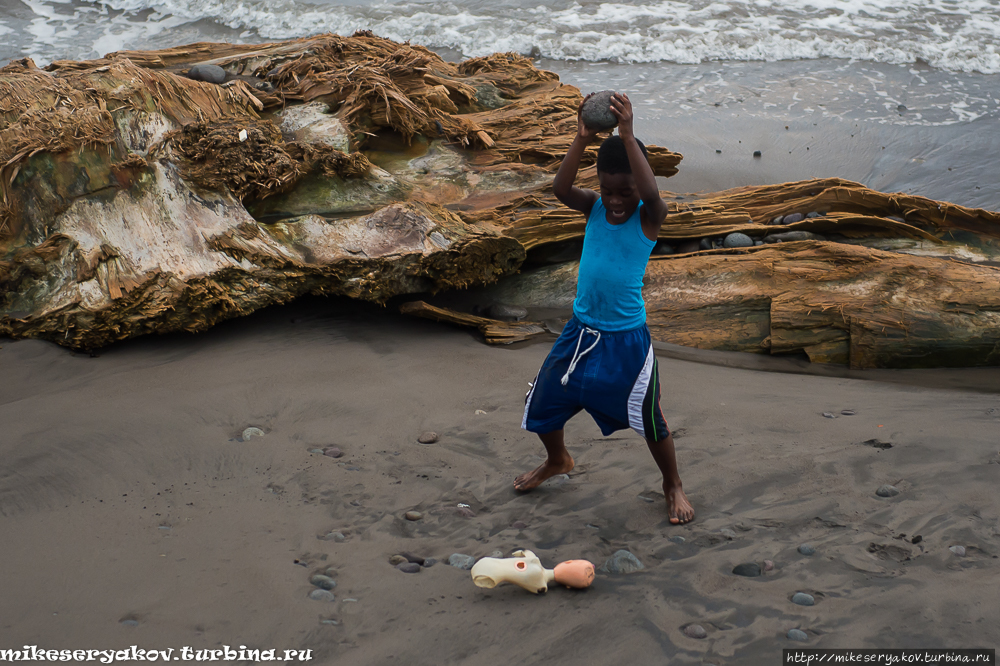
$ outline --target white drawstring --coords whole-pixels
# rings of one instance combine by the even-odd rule
[[[563,386],[567,385],[571,374],[575,369],[579,360],[596,346],[600,339],[601,335],[600,331],[595,330],[588,327],[583,327],[580,332],[574,356],[567,371],[560,381]],[[582,337],[585,332],[596,336],[595,340],[591,346],[581,353],[580,348],[582,341]]]

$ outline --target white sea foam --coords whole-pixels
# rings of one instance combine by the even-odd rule
[[[573,0],[438,0],[368,3],[352,0],[23,0],[38,17],[25,28],[33,38],[28,50],[44,58],[46,48],[56,57],[87,57],[119,48],[147,47],[175,31],[210,40],[213,24],[229,38],[251,41],[294,37],[321,32],[350,33],[364,28],[389,38],[454,49],[470,57],[509,50],[563,60],[694,63],[716,61],[768,61],[834,58],[897,64],[924,61],[943,70],[1000,74],[1000,0],[688,0],[625,0],[618,2],[577,2]]]

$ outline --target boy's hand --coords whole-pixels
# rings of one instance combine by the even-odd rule
[[[590,93],[583,99],[578,108],[578,138],[589,144],[591,142],[597,137],[599,131],[590,128],[586,126],[582,118],[582,113],[583,107],[586,102],[594,93]]]
[[[619,135],[624,138],[629,136],[633,136],[633,111],[631,103],[627,95],[623,93],[615,93],[611,99],[611,112],[618,118],[619,124]]]

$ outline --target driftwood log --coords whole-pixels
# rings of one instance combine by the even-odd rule
[[[496,293],[518,293],[539,307],[572,290],[573,263],[528,272],[528,267],[570,257],[579,246],[584,221],[552,198],[550,181],[574,133],[580,91],[512,53],[449,63],[425,49],[360,33],[350,37],[329,35],[264,45],[197,44],[158,51],[116,53],[89,62],[58,61],[41,70],[26,58],[0,69],[0,336],[44,338],[75,349],[90,349],[143,333],[206,329],[216,322],[309,293],[336,294],[382,302],[393,297],[499,283]],[[828,179],[733,190],[697,198],[666,193],[671,209],[648,274],[646,296],[654,338],[699,347],[777,353],[805,353],[815,361],[860,367],[995,364],[999,214],[906,195],[878,193],[846,180]],[[543,330],[532,324],[503,325],[423,303],[406,305],[409,312],[479,327],[491,342],[509,342]],[[651,145],[650,161],[658,177],[676,174],[681,155]],[[184,74],[195,64],[218,64],[228,72],[220,86],[188,79]],[[719,250],[722,238],[736,231],[767,244],[741,250]],[[593,147],[585,155],[580,184],[596,187]]]

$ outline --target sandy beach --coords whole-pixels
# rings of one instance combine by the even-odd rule
[[[520,425],[524,393],[550,344],[489,348],[466,331],[397,315],[393,310],[338,300],[308,299],[224,324],[204,334],[151,337],[113,346],[94,358],[38,341],[5,341],[0,349],[3,475],[0,479],[3,579],[0,626],[6,648],[29,644],[51,649],[195,648],[310,649],[314,663],[359,664],[628,663],[777,664],[783,647],[995,647],[1000,637],[995,588],[999,551],[1000,401],[994,392],[932,388],[967,370],[918,374],[916,385],[727,368],[660,356],[664,413],[676,434],[681,475],[698,516],[689,526],[668,524],[656,468],[639,437],[626,431],[605,439],[585,415],[567,425],[567,443],[578,464],[568,478],[523,496],[512,491],[512,479],[539,462],[542,448]],[[599,565],[621,548],[639,557],[646,570],[624,575],[600,574],[585,592],[556,588],[537,598],[515,586],[477,589],[468,572],[446,564],[453,552],[479,557],[530,547],[546,565],[582,557]],[[388,559],[404,550],[439,562],[415,575],[395,570]],[[311,600],[309,577],[328,570],[337,583],[334,602]],[[732,575],[735,565],[768,560],[775,566],[754,579]],[[690,624],[702,625],[708,637],[695,640],[682,632]],[[796,591],[814,596],[811,608],[790,602]],[[344,451],[338,460],[309,450],[331,446]],[[888,499],[874,494],[885,483],[901,491]],[[416,442],[428,429],[440,434],[436,444]],[[803,644],[785,638],[794,627],[807,633]],[[237,441],[251,425],[265,435]],[[810,557],[797,552],[802,543],[816,548]],[[985,385],[996,377],[976,370]]]

